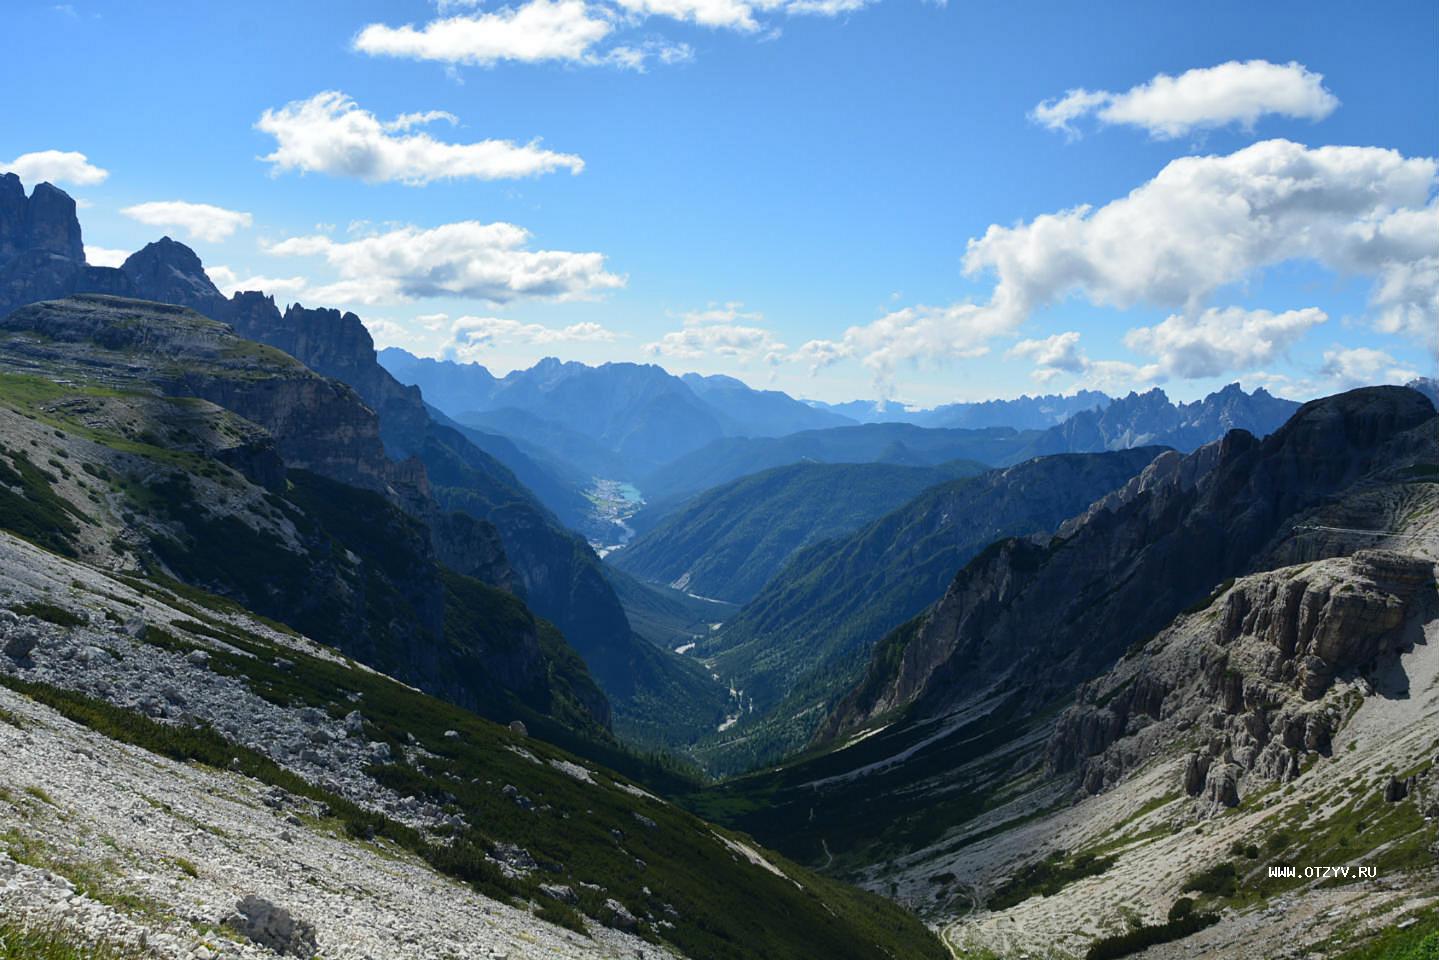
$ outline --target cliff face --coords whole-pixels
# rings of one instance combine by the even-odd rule
[[[1273,570],[1240,579],[1204,609],[1185,615],[1109,673],[1082,688],[1077,703],[1063,714],[1047,747],[1047,766],[1054,772],[1074,771],[1083,789],[1092,794],[1112,786],[1163,751],[1190,744],[1180,784],[1186,793],[1223,806],[1235,806],[1251,780],[1281,783],[1295,778],[1312,757],[1330,753],[1331,740],[1350,712],[1335,678],[1358,679],[1413,640],[1403,628],[1415,616],[1434,610],[1434,563],[1426,558],[1387,551],[1361,551],[1351,556]]]
[[[23,304],[84,291],[129,295],[133,292],[128,278],[117,269],[89,267],[85,261],[81,232],[73,201],[67,194],[47,183],[38,184],[27,198],[20,179],[12,173],[0,174],[0,316]]]
[[[1127,649],[1158,633],[1182,610],[1205,597],[1221,580],[1248,572],[1297,515],[1344,489],[1385,459],[1389,445],[1435,415],[1427,399],[1405,388],[1383,387],[1360,390],[1305,405],[1288,424],[1262,442],[1240,430],[1180,461],[1167,460],[1048,544],[1016,541],[997,543],[962,570],[910,640],[885,645],[861,688],[841,705],[826,727],[833,734],[852,729],[890,710],[911,704],[924,715],[940,714],[963,702],[1005,689],[1032,706],[1053,698],[1075,683],[1106,669]]]
[[[68,464],[57,477],[31,476],[30,501],[55,508],[20,533],[58,531],[58,548],[96,564],[158,574],[221,595],[332,645],[360,661],[503,721],[519,704],[591,733],[609,723],[609,706],[588,675],[518,599],[479,580],[506,583],[510,570],[489,526],[468,518],[446,518],[443,537],[434,537],[414,505],[428,503],[423,470],[385,457],[375,415],[349,387],[321,376],[279,350],[241,339],[228,327],[179,306],[91,295],[27,305],[0,320],[0,408],[10,460],[3,477],[25,477],[28,463]],[[0,493],[6,521],[25,521],[37,508],[17,503],[6,482]],[[436,540],[448,546],[437,558]]]
[[[345,483],[386,494],[398,503],[423,492],[412,488],[416,478],[385,457],[376,417],[347,386],[316,374],[283,353],[242,340],[223,324],[209,321],[182,307],[94,295],[81,295],[69,300],[44,302],[20,308],[0,321],[0,330],[12,334],[6,347],[15,355],[28,357],[49,370],[67,369],[81,375],[96,372],[118,380],[145,381],[170,395],[204,398],[266,428],[286,463]]]
[[[166,236],[128,257],[120,268],[138,294],[148,299],[187,307],[214,319],[222,319],[226,301],[205,275],[200,259],[190,248]]]

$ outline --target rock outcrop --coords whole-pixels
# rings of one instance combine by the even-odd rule
[[[134,293],[127,275],[112,268],[91,267],[86,263],[80,227],[73,199],[49,183],[38,184],[27,198],[23,185],[15,173],[0,174],[0,317],[22,304],[88,291],[125,295]]]
[[[1186,793],[1226,807],[1237,804],[1251,776],[1268,783],[1292,780],[1314,755],[1328,755],[1333,738],[1352,709],[1346,697],[1350,689],[1362,690],[1379,664],[1413,642],[1404,625],[1432,610],[1435,566],[1429,558],[1372,550],[1338,558],[1264,572],[1239,579],[1203,608],[1187,614],[1106,675],[1082,686],[1077,703],[1062,715],[1047,746],[1047,766],[1054,772],[1072,771],[1090,794],[1111,787],[1125,776],[1179,745],[1191,744],[1178,780]]]

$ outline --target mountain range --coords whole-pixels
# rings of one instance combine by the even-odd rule
[[[0,954],[179,958],[428,955],[938,960],[943,956],[1240,957],[1277,943],[1279,955],[1411,959],[1439,934],[1439,416],[1435,381],[1354,390],[1299,405],[1236,385],[1178,404],[1161,392],[1031,398],[900,412],[854,403],[835,411],[723,377],[674,376],[654,365],[544,362],[497,379],[482,367],[378,353],[358,315],[217,290],[193,250],[165,237],[109,269],[88,265],[72,198],[0,176],[0,819]],[[587,541],[604,524],[635,537],[600,557]]]
[[[400,384],[378,364],[371,338],[357,315],[332,309],[278,308],[273,298],[257,292],[239,292],[227,300],[209,280],[198,257],[186,246],[165,237],[128,257],[119,269],[86,266],[74,202],[62,192],[42,183],[28,201],[13,174],[0,183],[0,192],[25,202],[5,201],[12,217],[3,230],[16,252],[0,266],[0,277],[7,277],[0,309],[92,289],[183,306],[231,326],[242,336],[278,349],[353,390],[358,403],[371,410],[377,432],[368,461],[339,479],[352,481],[359,472],[399,472],[414,479],[436,511],[493,524],[514,577],[511,587],[538,615],[553,623],[581,656],[615,708],[616,721],[640,738],[683,728],[682,716],[701,726],[720,709],[725,695],[697,665],[659,650],[634,634],[599,560],[581,536],[567,529],[503,464],[469,440],[463,432],[432,417],[418,389]],[[308,400],[280,417],[310,415]],[[321,443],[306,453],[312,458],[329,445]],[[350,455],[338,447],[332,455],[344,461]]]
[[[1043,430],[1062,422],[1081,412],[1105,408],[1113,399],[1100,391],[1078,390],[1070,395],[1053,394],[976,402],[944,404],[932,408],[916,409],[900,403],[857,400],[834,404],[817,401],[807,401],[813,406],[840,414],[860,423],[901,422],[927,427],[976,429],[988,427],[1011,427],[1017,430]]]
[[[481,365],[419,358],[395,347],[380,353],[380,362],[403,382],[418,385],[436,406],[465,423],[476,413],[518,411],[568,435],[584,437],[624,467],[613,479],[630,480],[724,435],[770,436],[853,423],[846,417],[811,407],[778,391],[757,391],[730,377],[675,376],[652,364],[609,363],[596,367],[549,358],[498,379]],[[575,456],[575,449],[522,422],[525,437],[563,459]]]
[[[1105,493],[1126,483],[1160,452],[1153,447],[1107,453],[1050,457],[933,486],[903,506],[847,535],[813,545],[795,554],[719,631],[701,640],[696,651],[727,684],[742,693],[742,710],[731,725],[707,740],[700,752],[709,768],[729,772],[767,763],[806,744],[834,700],[859,680],[875,643],[939,598],[956,570],[998,538],[1046,533]]]
[[[1128,934],[1101,923],[1117,895],[1139,905],[1129,943],[1160,944],[1214,926],[1204,943],[1239,950],[1253,943],[1254,903],[1320,904],[1327,895],[1301,874],[1267,872],[1266,862],[1313,863],[1335,858],[1383,863],[1399,877],[1432,866],[1439,787],[1434,772],[1436,693],[1434,562],[1439,555],[1439,416],[1417,391],[1383,386],[1310,402],[1264,441],[1239,430],[1190,454],[1164,453],[1126,483],[1042,538],[1001,538],[962,567],[936,604],[877,644],[863,678],[820,724],[809,758],[721,785],[698,809],[739,812],[730,817],[797,856],[819,862],[935,916],[955,917],[954,900],[985,905],[970,922],[955,920],[945,936],[983,942],[1007,927],[1012,948],[1084,950]],[[1333,943],[1337,923],[1292,924],[1273,915],[1263,936]],[[1371,887],[1356,895],[1393,924],[1406,915],[1402,899]],[[1203,920],[1183,923],[1171,905],[1182,899]]]

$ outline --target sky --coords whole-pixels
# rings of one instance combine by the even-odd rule
[[[222,290],[264,288],[279,300],[355,310],[380,345],[483,364],[499,375],[548,355],[592,363],[627,360],[714,374],[821,400],[882,399],[919,405],[1091,388],[1117,393],[1159,385],[1174,399],[1192,400],[1234,380],[1296,399],[1439,372],[1439,12],[1432,3],[942,3],[904,0],[354,0],[224,3],[11,0],[0,40],[0,169],[55,183],[78,199],[89,260],[105,266],[164,234],[193,246]]]

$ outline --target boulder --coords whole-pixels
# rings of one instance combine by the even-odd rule
[[[255,895],[248,895],[237,904],[235,913],[225,920],[225,925],[253,942],[283,955],[311,958],[318,952],[316,932],[312,924],[294,918],[289,911]]]
[[[619,930],[631,931],[637,928],[638,920],[623,904],[612,898],[605,900],[604,907],[607,915],[605,920],[606,924]]]
[[[5,656],[16,662],[28,661],[31,654],[38,644],[38,637],[34,630],[21,626],[11,630],[6,638],[2,649]]]

